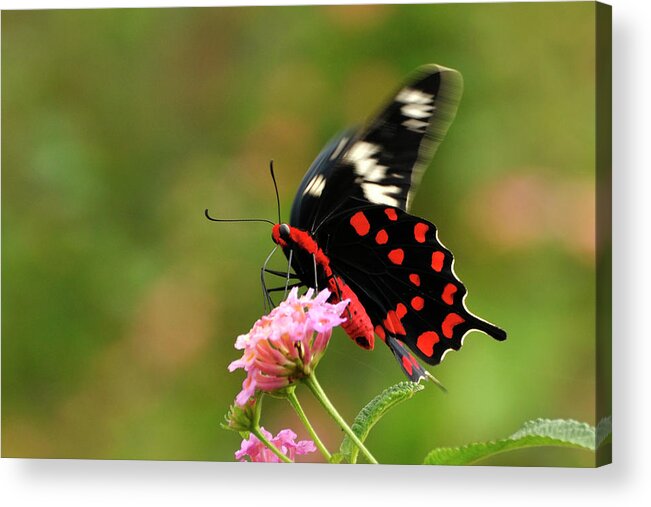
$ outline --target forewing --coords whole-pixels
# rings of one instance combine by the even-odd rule
[[[462,92],[462,77],[457,71],[436,65],[420,67],[393,96],[392,100],[363,128],[355,133],[351,131],[343,133],[328,144],[308,170],[300,186],[293,204],[290,224],[311,232],[333,213],[339,211],[350,196],[371,204],[381,204],[408,210],[415,192],[425,170],[454,118]]]
[[[354,206],[353,202],[346,211],[335,215],[318,230],[317,239],[320,245],[324,245],[334,271],[343,277],[356,293],[367,312],[380,338],[394,337],[405,343],[416,355],[429,364],[438,364],[450,349],[458,350],[462,345],[464,336],[473,329],[482,331],[498,340],[506,339],[506,332],[473,314],[467,308],[465,303],[467,289],[454,272],[453,254],[440,243],[435,225],[394,207],[373,205]]]

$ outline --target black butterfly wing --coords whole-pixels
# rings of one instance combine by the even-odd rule
[[[472,330],[479,330],[498,340],[505,340],[506,334],[503,330],[471,313],[465,305],[467,289],[454,272],[453,254],[440,243],[435,225],[392,206],[369,205],[353,199],[345,205],[346,210],[332,216],[319,228],[316,238],[319,244],[324,245],[334,272],[342,277],[355,292],[369,315],[378,335],[387,342],[410,378],[409,370],[416,369],[418,363],[406,366],[404,356],[396,347],[395,341],[406,344],[413,353],[428,364],[437,365],[448,351],[460,349],[466,334]]]
[[[312,231],[329,216],[341,208],[348,198],[356,198],[372,204],[381,204],[408,210],[415,192],[424,172],[455,116],[463,86],[461,75],[457,71],[436,65],[427,65],[418,69],[394,95],[391,101],[360,132],[347,131],[334,138],[311,165],[300,185],[291,210],[290,224],[305,230]]]

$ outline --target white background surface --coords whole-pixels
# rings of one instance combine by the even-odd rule
[[[515,506],[584,505],[598,506],[651,505],[651,416],[649,408],[651,380],[651,335],[645,322],[651,311],[647,288],[651,287],[649,241],[651,213],[651,137],[650,133],[651,103],[651,18],[648,0],[609,0],[613,8],[613,183],[614,293],[613,297],[614,401],[614,464],[597,470],[536,468],[384,466],[270,465],[261,464],[1,459],[0,464],[0,504],[7,506],[42,506],[221,505],[370,505],[375,503],[405,507],[418,504],[431,505]],[[239,4],[235,2],[195,1],[1,1],[1,9],[212,5]],[[328,1],[257,1],[245,2],[250,5],[329,3],[363,3]]]

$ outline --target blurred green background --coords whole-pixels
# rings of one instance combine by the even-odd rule
[[[382,463],[419,463],[431,448],[507,436],[532,417],[572,418],[595,424],[595,264],[594,219],[595,83],[594,3],[413,5],[31,11],[2,13],[2,448],[3,456],[230,461],[241,440],[218,426],[244,379],[241,372],[229,374],[225,367],[240,354],[232,346],[237,335],[246,332],[263,311],[258,269],[273,246],[265,224],[214,224],[203,218],[204,207],[219,217],[275,217],[275,196],[266,165],[274,158],[285,219],[303,172],[327,140],[340,129],[367,119],[414,68],[432,62],[459,69],[466,85],[458,115],[421,185],[412,211],[438,224],[441,240],[455,253],[457,272],[469,288],[468,308],[510,332],[503,344],[473,332],[460,353],[450,354],[433,372],[449,389],[447,396],[432,386],[388,415],[373,431],[367,445]],[[391,354],[380,342],[374,353],[361,350],[339,329],[319,369],[321,383],[348,420],[374,395],[403,377]],[[520,451],[495,458],[485,464],[591,466],[594,458],[588,452],[550,449]],[[278,400],[265,401],[263,425],[274,433],[288,426],[307,437],[288,405]],[[298,394],[328,446],[338,446],[340,433],[304,388]],[[286,265],[279,254],[275,267]]]

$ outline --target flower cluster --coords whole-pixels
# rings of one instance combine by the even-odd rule
[[[261,427],[260,431],[279,451],[293,461],[296,455],[302,455],[317,451],[315,445],[311,440],[294,441],[298,437],[292,430],[288,429],[281,430],[274,438],[271,433]],[[282,460],[268,448],[255,435],[250,434],[249,438],[242,441],[240,450],[235,453],[235,458],[241,461],[247,461],[244,456],[248,456],[251,462],[272,462],[277,463]]]
[[[257,390],[267,392],[279,390],[310,374],[316,366],[323,354],[331,337],[332,329],[346,320],[342,315],[349,300],[334,304],[326,302],[331,294],[326,288],[313,299],[314,289],[309,289],[304,296],[298,297],[298,288],[293,288],[285,301],[257,321],[248,333],[237,338],[235,348],[243,351],[243,356],[229,365],[229,372],[241,368],[248,374],[242,385],[242,391],[236,396],[236,405],[243,406],[254,396]]]

